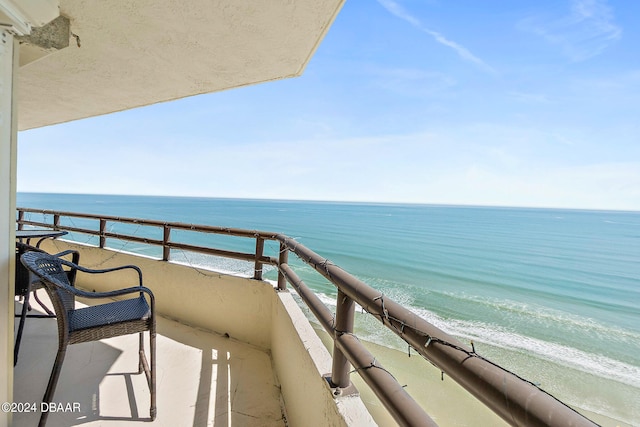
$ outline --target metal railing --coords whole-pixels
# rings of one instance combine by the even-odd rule
[[[169,222],[24,208],[18,208],[18,226],[21,230],[24,226],[45,227],[97,236],[101,248],[105,247],[108,237],[162,247],[162,259],[168,261],[171,257],[171,249],[178,249],[254,262],[254,279],[263,280],[263,264],[276,266],[278,271],[277,290],[285,290],[289,282],[323,327],[334,340],[332,373],[328,380],[336,395],[350,385],[350,365],[364,379],[397,422],[404,426],[436,426],[436,424],[395,379],[358,340],[353,334],[355,302],[402,339],[414,350],[440,369],[507,422],[515,426],[593,426],[597,425],[535,385],[479,355],[475,351],[364,283],[339,267],[286,235],[260,231]],[[226,235],[255,240],[255,251],[251,253],[232,251],[171,241],[173,229]],[[290,267],[288,259],[291,252],[337,287],[337,305],[335,315]],[[107,223],[121,223],[160,228],[163,236],[161,240],[107,231]],[[98,221],[98,229],[89,229],[61,223],[60,217],[92,219]],[[279,246],[278,257],[264,255],[265,241],[275,241]],[[25,219],[25,213],[44,214],[45,222]],[[52,217],[52,222],[46,222],[47,216]]]

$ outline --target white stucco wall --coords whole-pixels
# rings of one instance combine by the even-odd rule
[[[14,76],[17,68],[17,43],[9,32],[3,29],[0,33],[0,402],[11,402],[13,393],[13,338],[14,320],[13,315],[15,252],[16,165],[17,153],[16,143],[15,84]],[[10,424],[11,415],[0,411],[0,426]]]

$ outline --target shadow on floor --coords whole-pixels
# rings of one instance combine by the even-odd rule
[[[232,338],[199,330],[162,318],[158,316],[157,359],[158,417],[152,425],[198,427],[213,426],[284,426],[285,422],[280,402],[280,391],[272,369],[270,356],[267,352],[237,341]],[[138,421],[149,422],[149,393],[144,374],[137,374],[137,352],[138,338],[136,334],[92,343],[69,345],[53,401],[71,411],[50,413],[47,427],[79,425],[125,426]],[[14,402],[29,402],[37,404],[38,413],[14,413],[14,426],[36,426],[40,415],[39,408],[57,351],[57,328],[55,319],[40,319],[32,318],[27,320],[18,362],[14,370]],[[21,308],[20,304],[16,304],[17,313]],[[72,411],[78,406],[81,412]]]

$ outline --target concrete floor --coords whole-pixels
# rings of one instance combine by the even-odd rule
[[[116,426],[147,425],[180,427],[229,426],[285,426],[280,393],[269,353],[230,338],[195,329],[158,316],[157,327],[157,419],[151,424],[149,416],[149,393],[144,374],[137,375],[137,334],[90,343],[69,345],[54,400],[70,411],[51,413],[46,426]],[[32,319],[27,319],[18,362],[14,370],[14,402],[28,403],[37,407],[36,413],[14,413],[13,426],[36,426],[40,415],[39,408],[57,351],[57,328],[55,319]],[[16,302],[16,313],[21,309],[21,304]],[[45,298],[45,291],[39,290],[39,295]],[[148,333],[144,337],[148,344]]]

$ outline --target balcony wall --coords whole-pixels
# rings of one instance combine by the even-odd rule
[[[338,426],[357,425],[376,425],[358,395],[341,396],[335,399],[323,376],[331,371],[331,357],[289,292],[278,292],[267,282],[243,278],[139,256],[59,240],[43,242],[42,248],[52,253],[68,249],[80,250],[80,262],[84,267],[101,269],[128,264],[136,265],[142,269],[145,285],[154,292],[158,314],[197,328],[224,334],[270,352],[273,366],[280,387],[289,426],[326,425]],[[137,284],[137,276],[132,270],[104,275],[78,274],[76,286],[89,290],[103,291]],[[113,285],[114,276],[119,282]]]

